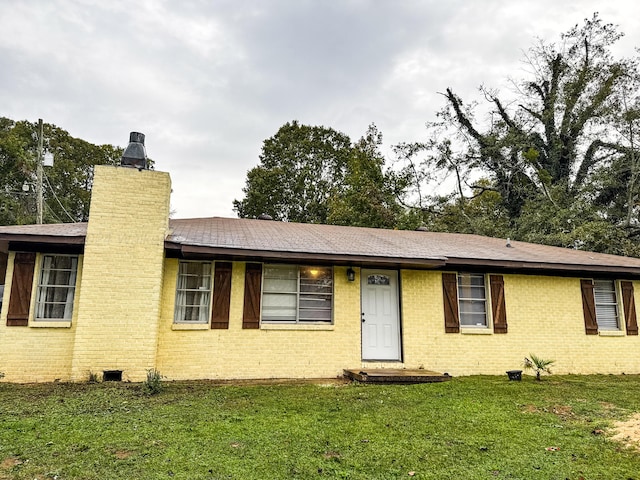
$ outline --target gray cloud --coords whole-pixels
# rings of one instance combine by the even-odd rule
[[[305,123],[335,127],[357,140],[373,121],[385,135],[385,144],[421,139],[425,124],[444,103],[438,93],[450,86],[471,101],[481,83],[505,89],[507,76],[523,76],[522,53],[534,43],[535,36],[550,40],[599,9],[604,20],[618,23],[627,34],[620,52],[630,54],[640,27],[640,5],[630,1],[571,0],[558,3],[552,0],[418,1],[351,0],[331,2],[305,0],[140,2],[113,1],[35,0],[0,4],[0,115],[18,120],[43,118],[90,142],[125,145],[131,129],[147,134],[147,149],[160,170],[171,172],[174,189],[172,203],[178,217],[215,215],[230,216],[232,199],[241,197],[246,171],[257,164],[261,143],[287,121],[297,119]]]

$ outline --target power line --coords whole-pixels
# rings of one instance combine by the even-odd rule
[[[50,183],[48,177],[44,173],[43,171],[43,176],[45,180],[55,199],[64,212],[69,218],[73,223],[77,223],[77,220],[67,211],[58,198]]]

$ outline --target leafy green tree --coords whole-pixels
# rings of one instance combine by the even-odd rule
[[[259,165],[248,171],[243,200],[234,200],[234,208],[240,217],[256,218],[262,214],[267,214],[276,220],[306,223],[323,223],[386,228],[411,227],[419,223],[398,202],[398,197],[406,185],[402,177],[389,170],[385,171],[385,160],[380,150],[382,135],[374,125],[370,126],[364,136],[353,145],[349,137],[330,128],[303,125],[294,120],[282,126],[274,136],[264,141]]]
[[[516,91],[506,95],[482,86],[483,102],[466,103],[449,88],[444,94],[446,106],[429,126],[430,140],[419,144],[400,145],[397,150],[413,183],[408,200],[421,211],[430,228],[486,233],[491,222],[500,226],[495,232],[518,239],[618,253],[635,253],[636,237],[640,236],[640,170],[637,140],[639,133],[639,93],[640,75],[637,58],[615,58],[610,51],[622,35],[615,26],[605,23],[596,15],[562,35],[559,43],[540,43],[529,50],[525,58],[529,72],[526,78],[514,84]],[[443,197],[423,195],[435,179],[441,182],[448,177],[452,193]],[[469,209],[491,203],[495,204],[495,211],[485,208]],[[466,222],[461,222],[450,212],[457,212]],[[488,195],[492,197],[486,202],[480,198]]]
[[[530,50],[527,59],[531,68],[531,76],[520,83],[520,93],[516,99],[501,100],[497,92],[482,89],[491,111],[491,123],[481,124],[475,120],[461,99],[449,88],[446,93],[448,108],[442,115],[443,121],[457,128],[466,142],[466,169],[478,168],[489,175],[511,216],[517,216],[524,202],[536,193],[551,198],[549,186],[561,186],[567,193],[576,194],[584,186],[595,166],[605,163],[618,149],[615,121],[623,109],[621,93],[636,86],[638,74],[636,60],[613,58],[610,49],[622,36],[613,25],[603,23],[596,14],[581,27],[576,26],[562,36],[562,45],[542,43]]]
[[[403,179],[390,170],[384,171],[385,159],[380,150],[382,143],[382,134],[373,123],[364,135],[353,147],[349,158],[342,188],[336,191],[333,197],[329,198],[329,213],[326,221],[331,224],[373,227],[382,228],[396,228],[400,226],[418,226],[416,221],[406,217],[406,209],[399,204],[398,198],[406,186]]]
[[[248,172],[244,190],[245,197],[241,200],[233,200],[234,209],[240,218],[256,218],[262,214],[268,214],[275,220],[308,223],[326,223],[329,211],[328,202],[333,195],[342,188],[351,153],[351,142],[348,136],[333,129],[319,126],[309,126],[293,121],[282,126],[275,135],[264,141],[259,164]]]
[[[436,198],[430,208],[423,211],[422,219],[424,226],[433,231],[442,231],[483,235],[494,237],[507,237],[511,236],[508,216],[502,204],[500,195],[491,189],[484,191],[482,186],[491,186],[487,180],[479,180],[470,197],[460,197],[454,194]]]
[[[621,255],[640,257],[640,243],[628,234],[628,230],[621,226],[611,222],[609,218],[601,214],[598,207],[587,194],[582,193],[575,197],[553,204],[546,198],[541,196],[528,202],[524,207],[514,229],[509,233],[514,238],[530,242]],[[559,199],[562,194],[554,191],[553,196]]]
[[[119,165],[124,149],[110,145],[95,145],[80,139],[72,137],[69,133],[51,124],[44,132],[44,137],[48,139],[49,151],[53,153],[55,159],[53,167],[45,169],[45,191],[47,195],[45,213],[46,222],[88,221],[91,190],[93,183],[94,165]]]
[[[43,222],[49,223],[86,221],[88,217],[90,196],[93,179],[93,167],[98,164],[118,164],[122,154],[122,149],[111,145],[95,145],[80,139],[72,137],[68,132],[54,125],[45,123],[43,127],[44,150],[54,154],[54,167],[44,167],[43,192],[44,201]],[[4,225],[36,223],[36,205],[35,192],[37,145],[37,123],[0,118],[0,223]]]
[[[35,202],[31,205],[23,187],[31,178],[32,169],[30,163],[29,149],[32,142],[31,131],[24,122],[17,124],[8,118],[0,117],[0,224],[4,225],[29,223],[35,217],[30,210],[35,209]]]

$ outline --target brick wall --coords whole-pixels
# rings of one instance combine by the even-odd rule
[[[201,330],[174,330],[173,319],[178,260],[168,258],[165,262],[165,276],[158,356],[158,370],[171,379],[318,378],[329,378],[341,375],[344,368],[356,366],[360,363],[360,312],[359,279],[354,282],[347,282],[345,267],[334,267],[334,325],[325,327],[304,327],[288,326],[284,329],[266,329],[252,330],[242,329],[245,262],[233,262],[233,268],[229,330],[211,330],[206,324]]]
[[[75,328],[78,316],[78,299],[81,288],[81,282],[77,283],[71,322],[50,322],[51,327],[45,328],[38,327],[33,321],[35,306],[35,294],[32,296],[30,310],[29,326],[21,327],[6,327],[6,318],[12,281],[15,252],[9,252],[2,312],[0,319],[0,372],[5,374],[5,381],[20,382],[69,381],[71,373],[71,362],[75,336]],[[83,269],[83,257],[79,256],[77,278],[81,278]],[[36,291],[39,275],[34,274],[32,292]],[[38,254],[36,260],[36,268],[41,263],[42,255]]]
[[[604,374],[640,373],[640,336],[620,336],[586,335],[585,331],[579,279],[541,276],[504,275],[505,298],[508,326],[508,334],[448,334],[444,332],[443,299],[440,272],[403,271],[403,313],[405,352],[405,367],[410,368],[425,368],[457,375],[482,374],[503,374],[506,370],[521,369],[523,358],[532,354],[557,361],[551,370],[555,373]],[[637,303],[640,282],[633,283]]]
[[[123,370],[123,379],[137,381],[146,378],[146,369],[154,368],[163,276],[164,239],[168,229],[170,179],[168,173],[130,168],[96,166],[85,249],[82,284],[80,295],[72,363],[71,380],[78,381],[88,378],[89,372],[101,373],[105,370]]]

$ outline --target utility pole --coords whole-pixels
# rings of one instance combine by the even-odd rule
[[[43,224],[43,119],[38,119],[38,140],[37,163],[37,179],[36,186],[37,208],[37,224]]]

